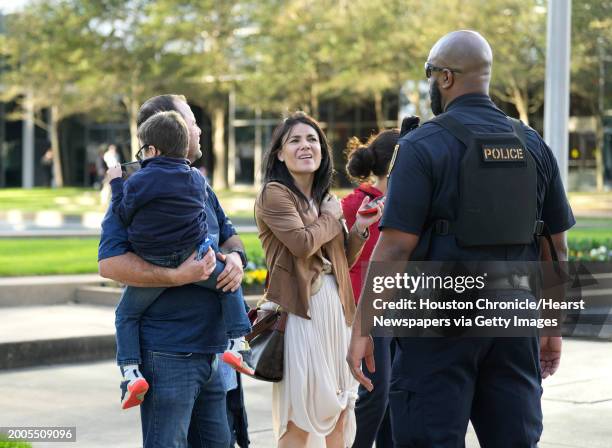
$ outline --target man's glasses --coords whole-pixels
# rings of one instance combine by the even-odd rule
[[[142,162],[144,157],[144,154],[149,146],[150,146],[149,144],[145,144],[143,145],[142,145],[136,155],[136,159],[140,162]]]
[[[449,72],[453,73],[462,73],[462,71],[458,69],[455,69],[447,67],[439,67],[432,64],[428,62],[426,62],[424,67],[425,69],[425,75],[428,80],[431,76],[434,71],[441,72],[445,70],[451,71]]]

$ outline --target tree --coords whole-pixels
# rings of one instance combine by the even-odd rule
[[[597,146],[595,150],[596,168],[596,183],[598,191],[602,191],[604,186],[603,145],[603,120],[607,110],[612,109],[612,95],[607,92],[612,92],[612,44],[612,1],[608,0],[604,1],[586,0],[572,3],[572,71],[571,76],[572,92],[576,98],[581,99],[584,106],[588,108],[590,113],[597,118]]]
[[[256,30],[245,45],[246,56],[249,61],[250,74],[241,91],[244,97],[252,100],[265,109],[280,109],[285,110],[302,109],[318,117],[320,90],[323,83],[330,79],[333,73],[333,49],[337,39],[333,31],[332,21],[336,2],[325,0],[268,0],[263,2],[253,16]]]
[[[229,2],[200,1],[194,2],[189,6],[187,16],[191,19],[182,24],[181,28],[173,33],[185,41],[190,40],[197,43],[188,50],[185,61],[186,71],[189,75],[187,82],[190,98],[210,114],[213,128],[213,153],[214,157],[213,184],[215,188],[227,188],[233,186],[235,179],[235,154],[232,147],[228,154],[225,142],[225,119],[227,110],[228,98],[236,88],[236,84],[243,78],[241,59],[243,55],[243,35],[250,23],[250,2],[235,3]]]
[[[473,0],[468,2],[459,0],[446,0],[438,3],[428,18],[428,29],[438,31],[432,44],[440,37],[449,32],[460,29],[472,29],[481,33],[489,42],[493,50],[493,75],[490,88],[492,95],[515,106],[522,121],[528,124],[530,114],[541,108],[544,98],[545,50],[546,44],[546,11],[543,0]]]
[[[63,119],[76,113],[88,111],[100,106],[105,100],[101,95],[96,95],[96,72],[90,56],[98,44],[94,34],[90,28],[91,11],[76,1],[50,0],[52,1],[36,1],[27,5],[21,13],[11,16],[7,24],[7,34],[3,37],[2,52],[6,59],[7,71],[3,76],[7,87],[3,96],[5,100],[16,99],[22,108],[31,107],[38,112],[48,108],[49,114],[48,124],[39,119],[37,123],[49,131],[53,154],[54,179],[57,186],[63,186],[62,160],[59,142],[59,125]]]
[[[142,102],[152,96],[170,92],[185,93],[191,103],[201,106],[212,115],[215,164],[213,184],[217,188],[227,187],[226,153],[224,139],[226,94],[232,86],[226,81],[232,78],[231,53],[232,41],[238,20],[234,14],[236,7],[230,2],[170,0],[131,0],[127,1],[105,0],[103,14],[97,19],[98,29],[104,43],[98,54],[100,66],[105,74],[103,83],[124,105],[129,120],[132,155],[138,151],[137,127],[137,113]]]
[[[180,9],[165,17],[167,2],[150,0],[131,0],[127,1],[109,0],[96,1],[92,0],[81,0],[93,5],[98,5],[99,13],[92,21],[92,25],[96,30],[101,44],[95,53],[96,66],[99,74],[99,87],[104,89],[118,103],[123,105],[129,123],[131,147],[131,155],[135,155],[139,147],[137,135],[137,116],[140,105],[149,97],[164,93],[183,91],[184,79],[190,74],[185,72],[185,55],[192,43],[170,38],[170,33],[181,26]]]
[[[336,97],[345,102],[354,103],[369,99],[374,100],[377,128],[382,129],[384,120],[382,102],[383,94],[388,91],[397,92],[407,79],[416,80],[423,78],[422,66],[427,54],[423,16],[429,8],[421,2],[392,0],[388,1],[355,0],[338,6],[333,15],[336,37],[332,58],[334,71],[333,75],[320,89],[326,97]]]

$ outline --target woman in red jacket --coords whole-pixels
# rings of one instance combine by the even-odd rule
[[[399,131],[395,129],[383,131],[373,136],[363,145],[355,136],[349,141],[347,149],[347,172],[353,179],[362,182],[356,189],[342,200],[343,213],[349,228],[354,224],[357,212],[366,196],[372,200],[384,196],[387,189],[387,175],[390,162],[399,137]],[[363,371],[372,381],[374,388],[372,392],[368,392],[363,386],[359,386],[358,399],[355,409],[357,431],[353,448],[371,448],[376,439],[376,447],[393,447],[390,422],[388,415],[388,399],[391,371],[391,362],[394,350],[390,338],[376,337],[374,341],[374,350],[376,370],[373,374],[363,365]],[[378,224],[374,223],[369,228],[370,235],[358,260],[349,271],[356,302],[359,298],[368,263],[379,236]]]

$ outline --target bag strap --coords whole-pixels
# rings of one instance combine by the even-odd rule
[[[470,145],[472,138],[473,133],[463,124],[449,114],[443,114],[430,121],[437,124],[445,129],[458,139],[467,147]]]
[[[443,114],[430,121],[437,124],[449,132],[467,147],[470,145],[473,133],[464,125],[450,115],[446,114]],[[443,219],[437,219],[432,221],[430,227],[434,235],[439,235],[443,236],[445,235],[454,234],[454,230],[453,222]]]
[[[542,231],[538,234],[535,235],[539,236],[543,236],[546,240],[549,246],[550,251],[554,262],[558,264],[559,261],[558,254],[552,240],[552,236],[550,231],[548,227],[545,222],[541,221],[537,221],[542,223]]]
[[[286,325],[288,317],[288,313],[285,311],[279,311],[279,315],[275,325],[273,329],[281,333],[285,333]]]
[[[554,262],[557,263],[559,262],[558,254],[552,240],[551,233],[546,223],[541,220],[537,220],[535,224],[534,235],[539,237],[542,236],[546,239]],[[514,132],[523,145],[526,151],[528,152],[527,139],[524,126],[521,120],[510,117],[508,117],[513,128]]]
[[[273,311],[264,317],[253,326],[251,332],[245,336],[245,340],[249,342],[263,333],[269,331],[276,331],[283,334],[285,332],[288,315],[286,311]]]
[[[250,342],[254,338],[262,333],[271,329],[277,324],[277,320],[279,312],[275,311],[276,312],[272,312],[265,316],[253,326],[251,332],[245,336],[245,339]]]

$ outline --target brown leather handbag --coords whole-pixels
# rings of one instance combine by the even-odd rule
[[[284,335],[287,318],[287,313],[278,307],[276,310],[255,310],[259,313],[252,314],[266,313],[255,322],[250,333],[244,337],[249,343],[251,350],[251,362],[255,371],[254,378],[270,382],[278,382],[282,380],[283,376],[284,352]]]

